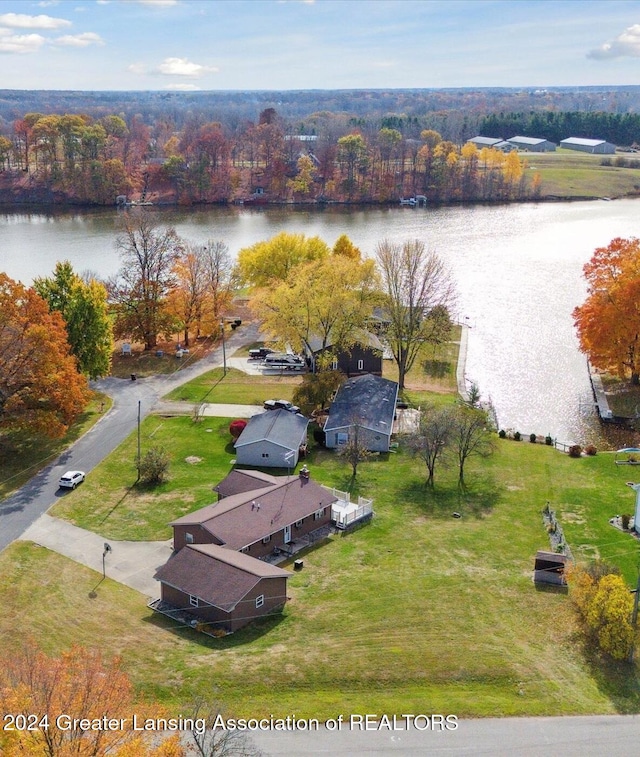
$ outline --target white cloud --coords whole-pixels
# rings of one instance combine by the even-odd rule
[[[24,54],[36,52],[45,43],[45,38],[38,34],[20,35],[14,35],[5,29],[0,29],[0,53],[20,54]]]
[[[629,27],[621,34],[613,40],[604,44],[588,53],[587,57],[595,59],[607,59],[621,57],[640,57],[640,24],[636,24]]]
[[[55,18],[45,15],[31,16],[24,14],[7,13],[0,15],[0,26],[15,28],[42,29],[58,29],[62,27],[71,26],[71,22],[65,19]]]
[[[86,32],[75,35],[65,35],[54,40],[54,44],[59,46],[78,47],[87,47],[94,44],[102,46],[105,44],[101,37],[98,34],[90,32]]]
[[[177,5],[178,0],[136,0],[141,4],[148,5],[157,6],[161,7],[162,6],[168,7],[169,6]]]
[[[148,69],[146,65],[142,63],[133,63],[128,66],[127,69],[128,72],[137,75],[143,75],[147,73]]]
[[[200,91],[201,88],[194,84],[188,83],[184,83],[180,84],[172,84],[168,85],[163,88],[167,90],[178,91]]]
[[[219,71],[214,67],[209,67],[188,61],[186,58],[181,58],[171,57],[166,59],[155,69],[154,73],[171,76],[182,76],[192,78],[198,78],[204,74]]]

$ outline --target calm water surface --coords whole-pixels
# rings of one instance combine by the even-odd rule
[[[365,254],[373,254],[378,241],[385,238],[398,242],[418,237],[448,260],[459,288],[457,317],[471,326],[466,369],[468,379],[477,382],[484,396],[492,397],[501,427],[556,436],[565,441],[585,441],[597,432],[584,356],[579,353],[571,316],[572,309],[584,300],[586,289],[581,270],[597,246],[606,246],[613,237],[640,236],[640,201],[621,200],[551,204],[429,209],[409,208],[310,211],[283,209],[256,210],[223,208],[189,211],[170,209],[159,211],[160,222],[175,226],[179,234],[195,242],[222,238],[233,252],[284,230],[322,237],[330,245],[345,232]],[[120,211],[108,210],[67,213],[13,213],[0,215],[0,270],[28,284],[35,276],[51,273],[57,260],[68,259],[77,271],[90,270],[104,277],[116,273],[120,262],[113,243],[119,231]]]

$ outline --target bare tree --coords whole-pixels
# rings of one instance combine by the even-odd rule
[[[348,462],[352,468],[352,484],[356,478],[358,464],[371,457],[373,453],[369,450],[364,436],[361,432],[360,426],[357,419],[354,419],[349,430],[347,441],[338,447],[338,454]]]
[[[433,406],[428,406],[423,409],[420,419],[418,430],[409,436],[408,441],[409,448],[425,462],[428,473],[426,483],[433,488],[436,468],[439,463],[446,463],[447,459],[446,454],[453,435],[455,419],[455,406],[440,408]]]
[[[448,315],[455,301],[455,288],[448,268],[436,252],[427,250],[423,242],[415,240],[399,244],[385,240],[377,245],[376,258],[383,280],[384,306],[389,323],[386,338],[398,366],[400,390],[404,388],[406,375],[410,370],[423,345],[427,343],[436,343],[442,340],[443,316],[448,322]]]
[[[108,283],[108,291],[116,311],[115,335],[142,340],[146,350],[153,349],[157,343],[158,334],[172,334],[174,324],[165,307],[167,297],[175,283],[173,269],[182,251],[182,242],[173,228],[159,229],[145,216],[134,221],[129,218],[125,223],[124,231],[117,239],[116,246],[120,253],[123,264],[117,276]]]
[[[262,753],[250,740],[244,731],[224,728],[224,719],[222,711],[217,705],[209,703],[202,699],[197,699],[193,711],[194,728],[188,733],[188,746],[191,752],[194,752],[202,757],[261,757]],[[205,728],[199,727],[204,724]]]
[[[455,457],[458,468],[460,486],[464,487],[464,469],[466,461],[472,456],[487,457],[493,453],[495,448],[493,434],[487,412],[479,408],[462,405],[457,407],[454,415],[451,433],[451,455]]]

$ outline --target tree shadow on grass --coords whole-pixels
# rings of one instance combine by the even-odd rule
[[[502,488],[491,478],[486,478],[475,478],[471,484],[463,487],[448,482],[440,485],[436,482],[435,487],[429,487],[424,482],[416,481],[408,482],[398,490],[398,496],[419,506],[420,510],[432,517],[439,518],[462,516],[481,518],[490,513],[495,506],[499,504],[502,497]]]
[[[584,658],[589,668],[591,675],[599,689],[609,700],[619,714],[635,714],[640,713],[640,674],[637,667],[625,661],[616,661],[602,653],[594,642],[579,633],[575,633],[576,644],[582,644]]]

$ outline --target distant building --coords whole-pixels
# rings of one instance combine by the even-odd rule
[[[520,150],[524,150],[532,152],[547,152],[556,151],[557,144],[546,139],[521,136],[515,136],[508,139],[508,143]]]
[[[481,136],[477,136],[473,138],[468,140],[469,143],[473,143],[480,149],[484,147],[493,147],[504,141],[500,138],[494,138]]]
[[[564,148],[595,154],[611,154],[615,153],[615,145],[604,140],[580,138],[571,137],[561,141],[560,146]]]

